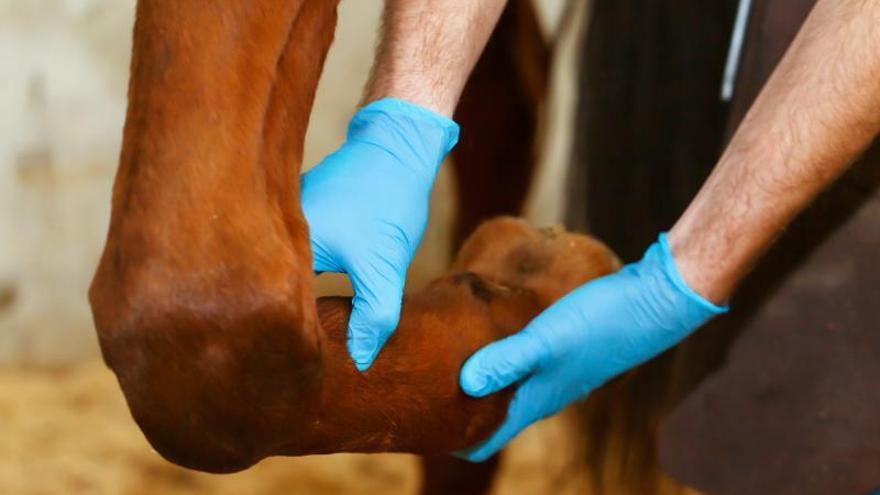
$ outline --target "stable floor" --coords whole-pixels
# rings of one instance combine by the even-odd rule
[[[243,473],[219,476],[192,472],[169,464],[153,452],[129,415],[113,376],[99,361],[60,369],[0,369],[0,495],[292,495],[371,494],[398,495],[418,493],[420,478],[416,457],[407,455],[341,455],[270,459]],[[554,418],[530,429],[511,447],[493,491],[497,494],[587,493],[571,448],[572,430],[566,418]]]

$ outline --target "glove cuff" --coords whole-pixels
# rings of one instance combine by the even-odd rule
[[[433,178],[446,155],[458,143],[460,128],[454,121],[431,110],[397,98],[384,98],[370,103],[359,110],[354,116],[349,126],[347,139],[351,141],[360,141],[380,146],[407,165],[420,166]]]
[[[664,272],[676,290],[684,296],[692,303],[698,306],[704,311],[709,314],[709,317],[724,313],[729,310],[729,305],[725,304],[720,306],[715,304],[704,297],[691,288],[680,274],[677,267],[668,241],[666,231],[659,234],[656,245],[660,252]]]

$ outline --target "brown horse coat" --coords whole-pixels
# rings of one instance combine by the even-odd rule
[[[314,299],[307,227],[298,204],[299,176],[304,135],[316,86],[335,23],[335,1],[271,0],[266,2],[141,0],[137,7],[128,112],[107,243],[89,294],[104,359],[116,374],[135,420],[160,455],[185,466],[215,472],[239,471],[270,455],[396,451],[438,453],[463,448],[484,438],[503,421],[510,392],[478,400],[466,397],[458,388],[458,372],[463,361],[479,347],[522,328],[538,312],[576,285],[616,269],[616,260],[606,247],[588,238],[555,231],[535,231],[517,221],[499,220],[486,225],[470,238],[449,275],[406,298],[399,328],[368,373],[358,374],[345,351],[345,329],[351,302],[342,298]]]

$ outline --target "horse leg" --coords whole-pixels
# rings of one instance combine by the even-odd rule
[[[421,495],[445,495],[449,494],[466,495],[480,495],[488,493],[500,465],[500,455],[496,455],[482,463],[473,463],[456,458],[450,455],[441,455],[437,456],[426,456],[421,459],[421,463],[423,470],[423,479],[421,491]]]
[[[314,299],[307,227],[299,206],[298,174],[308,116],[336,20],[334,0],[200,1],[140,0],[137,7],[127,117],[106,245],[89,294],[103,358],[116,375],[134,419],[158,453],[178,464],[215,473],[246,469],[266,456],[388,451],[436,454],[462,449],[485,438],[503,421],[511,390],[474,400],[460,390],[457,376],[465,359],[482,346],[517,331],[567,290],[616,269],[614,256],[601,244],[584,236],[544,234],[516,221],[502,219],[478,230],[465,245],[450,273],[406,298],[398,328],[371,369],[361,374],[354,367],[345,347],[350,298]],[[542,259],[541,268],[524,277],[512,267],[537,264],[531,257]]]
[[[541,105],[546,95],[549,60],[549,48],[542,35],[532,0],[511,0],[507,5],[463,92],[455,117],[462,129],[459,143],[452,153],[459,203],[452,237],[453,252],[482,221],[500,215],[517,215],[523,206],[536,161],[536,137]]]

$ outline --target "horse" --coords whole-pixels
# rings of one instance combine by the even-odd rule
[[[113,189],[111,221],[104,250],[88,294],[104,360],[115,373],[133,417],[157,453],[182,466],[217,473],[243,470],[269,455],[397,451],[439,455],[484,439],[504,418],[510,392],[483,399],[468,398],[457,387],[457,373],[463,361],[479,347],[516,331],[569,288],[614,269],[614,257],[601,243],[585,237],[534,231],[513,220],[498,220],[479,229],[466,244],[449,274],[406,298],[399,328],[374,367],[361,375],[350,363],[344,345],[349,298],[314,298],[307,226],[299,205],[299,177],[306,128],[317,85],[336,22],[337,1],[274,0],[257,4],[236,0],[217,3],[141,0],[137,6],[127,111],[120,162]],[[531,85],[514,86],[501,97],[500,112],[512,112],[526,127],[520,148],[511,148],[518,170],[530,171],[532,138],[540,97],[544,47],[536,45],[532,70],[516,70],[509,40],[525,29],[537,44],[535,16],[526,2],[511,2],[467,91],[478,95],[501,69],[531,78]],[[495,141],[464,137],[459,165],[484,158]],[[468,110],[481,99],[467,97],[459,112],[462,120],[481,118],[482,112]]]
[[[189,468],[216,473],[240,472],[266,457],[353,452],[409,452],[426,456],[424,493],[485,493],[498,466],[498,459],[474,466],[446,455],[484,439],[503,421],[511,395],[509,390],[481,399],[467,397],[458,388],[458,373],[464,360],[481,346],[515,332],[568,290],[620,267],[615,253],[597,239],[556,229],[536,230],[508,216],[486,222],[492,216],[519,213],[534,168],[535,142],[553,46],[541,37],[534,8],[528,0],[510,0],[467,85],[455,117],[463,126],[462,140],[453,157],[461,206],[453,241],[460,250],[449,271],[421,290],[406,295],[398,329],[368,372],[357,373],[345,350],[345,329],[352,302],[344,297],[315,298],[307,226],[298,201],[305,131],[325,57],[333,39],[338,0],[196,1],[140,0],[137,5],[127,111],[120,162],[113,189],[110,228],[89,296],[103,359],[115,374],[134,419],[155,451],[170,461]],[[597,493],[680,493],[687,490],[665,477],[654,460],[654,434],[631,429],[620,407],[633,392],[631,373],[600,390],[586,403],[585,442],[595,440],[585,464]],[[645,414],[654,414],[658,405],[648,401]],[[500,169],[507,185],[497,188]]]

